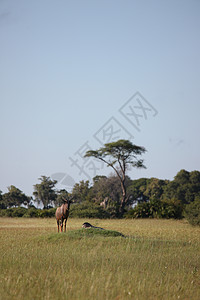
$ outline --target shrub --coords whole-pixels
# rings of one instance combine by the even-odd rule
[[[39,217],[43,218],[50,217],[55,217],[55,214],[56,208],[46,209],[42,209],[44,210],[33,208],[33,207],[28,209],[23,207],[15,207],[17,208],[4,209],[0,209],[0,217],[27,217],[25,218]]]
[[[6,215],[6,209],[0,209],[0,217],[5,217]]]
[[[173,200],[166,202],[168,201],[153,200],[152,201],[146,202],[139,204],[134,208],[125,213],[124,217],[127,218],[177,218],[182,218],[182,206],[179,201],[173,201]]]
[[[84,202],[86,203],[79,204],[75,204],[71,206],[70,211],[70,217],[85,218],[99,218],[101,219],[110,217],[109,213],[105,211],[102,207],[92,204],[88,202]]]
[[[55,214],[56,208],[50,208],[52,209],[48,209],[38,210],[38,217],[44,218],[49,217],[49,218],[54,217],[55,217]]]
[[[12,215],[10,216],[15,217],[21,217],[26,213],[27,209],[28,208],[21,207],[18,207],[10,209],[12,210]]]
[[[40,211],[38,209],[34,208],[29,208],[25,214],[24,213],[23,217],[30,218],[34,218],[39,217],[38,211]]]
[[[184,215],[188,221],[191,225],[196,225],[200,226],[200,198],[197,198],[195,201],[187,205],[186,205],[184,213]]]
[[[23,207],[17,207],[15,208],[5,209],[1,209],[0,212],[0,216],[3,217],[21,217],[26,213],[28,209],[27,209]]]

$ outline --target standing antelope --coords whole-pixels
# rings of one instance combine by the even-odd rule
[[[58,230],[59,233],[59,224],[61,228],[61,232],[63,232],[63,222],[65,219],[64,228],[65,233],[66,231],[66,225],[69,214],[70,205],[71,199],[70,200],[68,199],[63,199],[64,203],[65,204],[63,204],[59,207],[57,209],[55,214],[57,222]]]

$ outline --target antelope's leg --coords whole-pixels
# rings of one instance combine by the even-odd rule
[[[57,224],[58,232],[59,234],[59,220],[57,220]]]
[[[63,232],[63,218],[61,218],[61,226],[60,224],[61,228],[61,232]]]
[[[66,227],[67,219],[65,219],[64,230],[66,233]]]

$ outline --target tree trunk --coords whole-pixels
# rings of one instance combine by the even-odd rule
[[[122,197],[119,209],[120,217],[123,217],[123,215],[125,211],[125,206],[127,201],[127,197],[125,184],[125,180],[123,180],[121,181],[122,193]]]

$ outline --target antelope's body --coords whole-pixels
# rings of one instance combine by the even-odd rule
[[[58,230],[59,233],[59,225],[61,228],[61,232],[63,232],[63,221],[64,223],[64,230],[66,233],[66,225],[69,214],[70,203],[69,199],[68,201],[64,201],[66,202],[59,207],[57,209],[55,214],[57,222]]]

